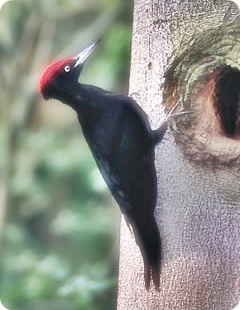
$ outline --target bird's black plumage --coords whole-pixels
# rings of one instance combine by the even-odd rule
[[[156,142],[160,142],[166,130],[166,122],[158,131],[152,131],[146,114],[132,98],[126,96],[115,94],[93,86],[78,83],[77,78],[86,59],[76,66],[77,57],[72,60],[68,59],[52,66],[45,70],[40,81],[40,90],[45,98],[55,98],[72,107],[76,112],[84,135],[103,177],[126,219],[132,228],[143,257],[144,263],[145,285],[148,290],[152,278],[155,286],[158,290],[161,259],[161,243],[159,231],[154,217],[157,195],[157,180],[154,162],[154,149]],[[92,51],[95,45],[88,48]],[[56,73],[51,72],[57,69]]]

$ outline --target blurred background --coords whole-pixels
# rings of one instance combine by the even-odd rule
[[[102,41],[86,64],[81,77],[83,83],[92,84],[116,92],[127,94],[128,89],[133,1],[111,0],[15,0],[5,3],[0,12],[0,53],[1,57],[0,76],[0,250],[0,298],[5,307],[11,310],[77,310],[81,309],[94,310],[110,310],[116,308],[119,225],[120,213],[97,169],[83,136],[75,114],[69,107],[55,101],[43,101],[38,92],[38,80],[42,70],[50,62],[59,58],[73,56],[89,44],[101,37]]]

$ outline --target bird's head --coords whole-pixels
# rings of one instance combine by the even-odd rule
[[[96,46],[100,42],[100,38],[99,40],[93,43],[84,49],[78,54],[74,57],[60,60],[54,62],[48,65],[43,71],[40,77],[39,84],[39,92],[43,95],[44,99],[56,98],[60,97],[62,92],[66,90],[70,91],[71,87],[73,87],[78,81],[78,79],[85,62],[91,54]]]

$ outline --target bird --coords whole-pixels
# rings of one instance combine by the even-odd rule
[[[112,195],[118,204],[128,225],[133,232],[143,258],[145,287],[148,291],[152,280],[155,289],[159,291],[162,254],[160,233],[154,215],[157,198],[157,178],[155,164],[155,146],[161,142],[167,129],[169,120],[172,115],[172,111],[158,129],[152,130],[147,115],[134,99],[128,96],[114,93],[92,85],[83,84],[78,81],[81,72],[86,61],[100,41],[100,39],[85,48],[74,57],[67,58],[55,61],[46,66],[39,79],[39,91],[45,100],[56,99],[69,106],[75,110],[85,138],[101,173]]]

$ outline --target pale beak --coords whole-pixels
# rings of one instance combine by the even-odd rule
[[[98,40],[82,50],[82,51],[73,58],[76,59],[76,64],[75,62],[74,68],[80,65],[83,65],[84,63],[92,53],[96,46],[101,40],[100,38],[99,40]]]

